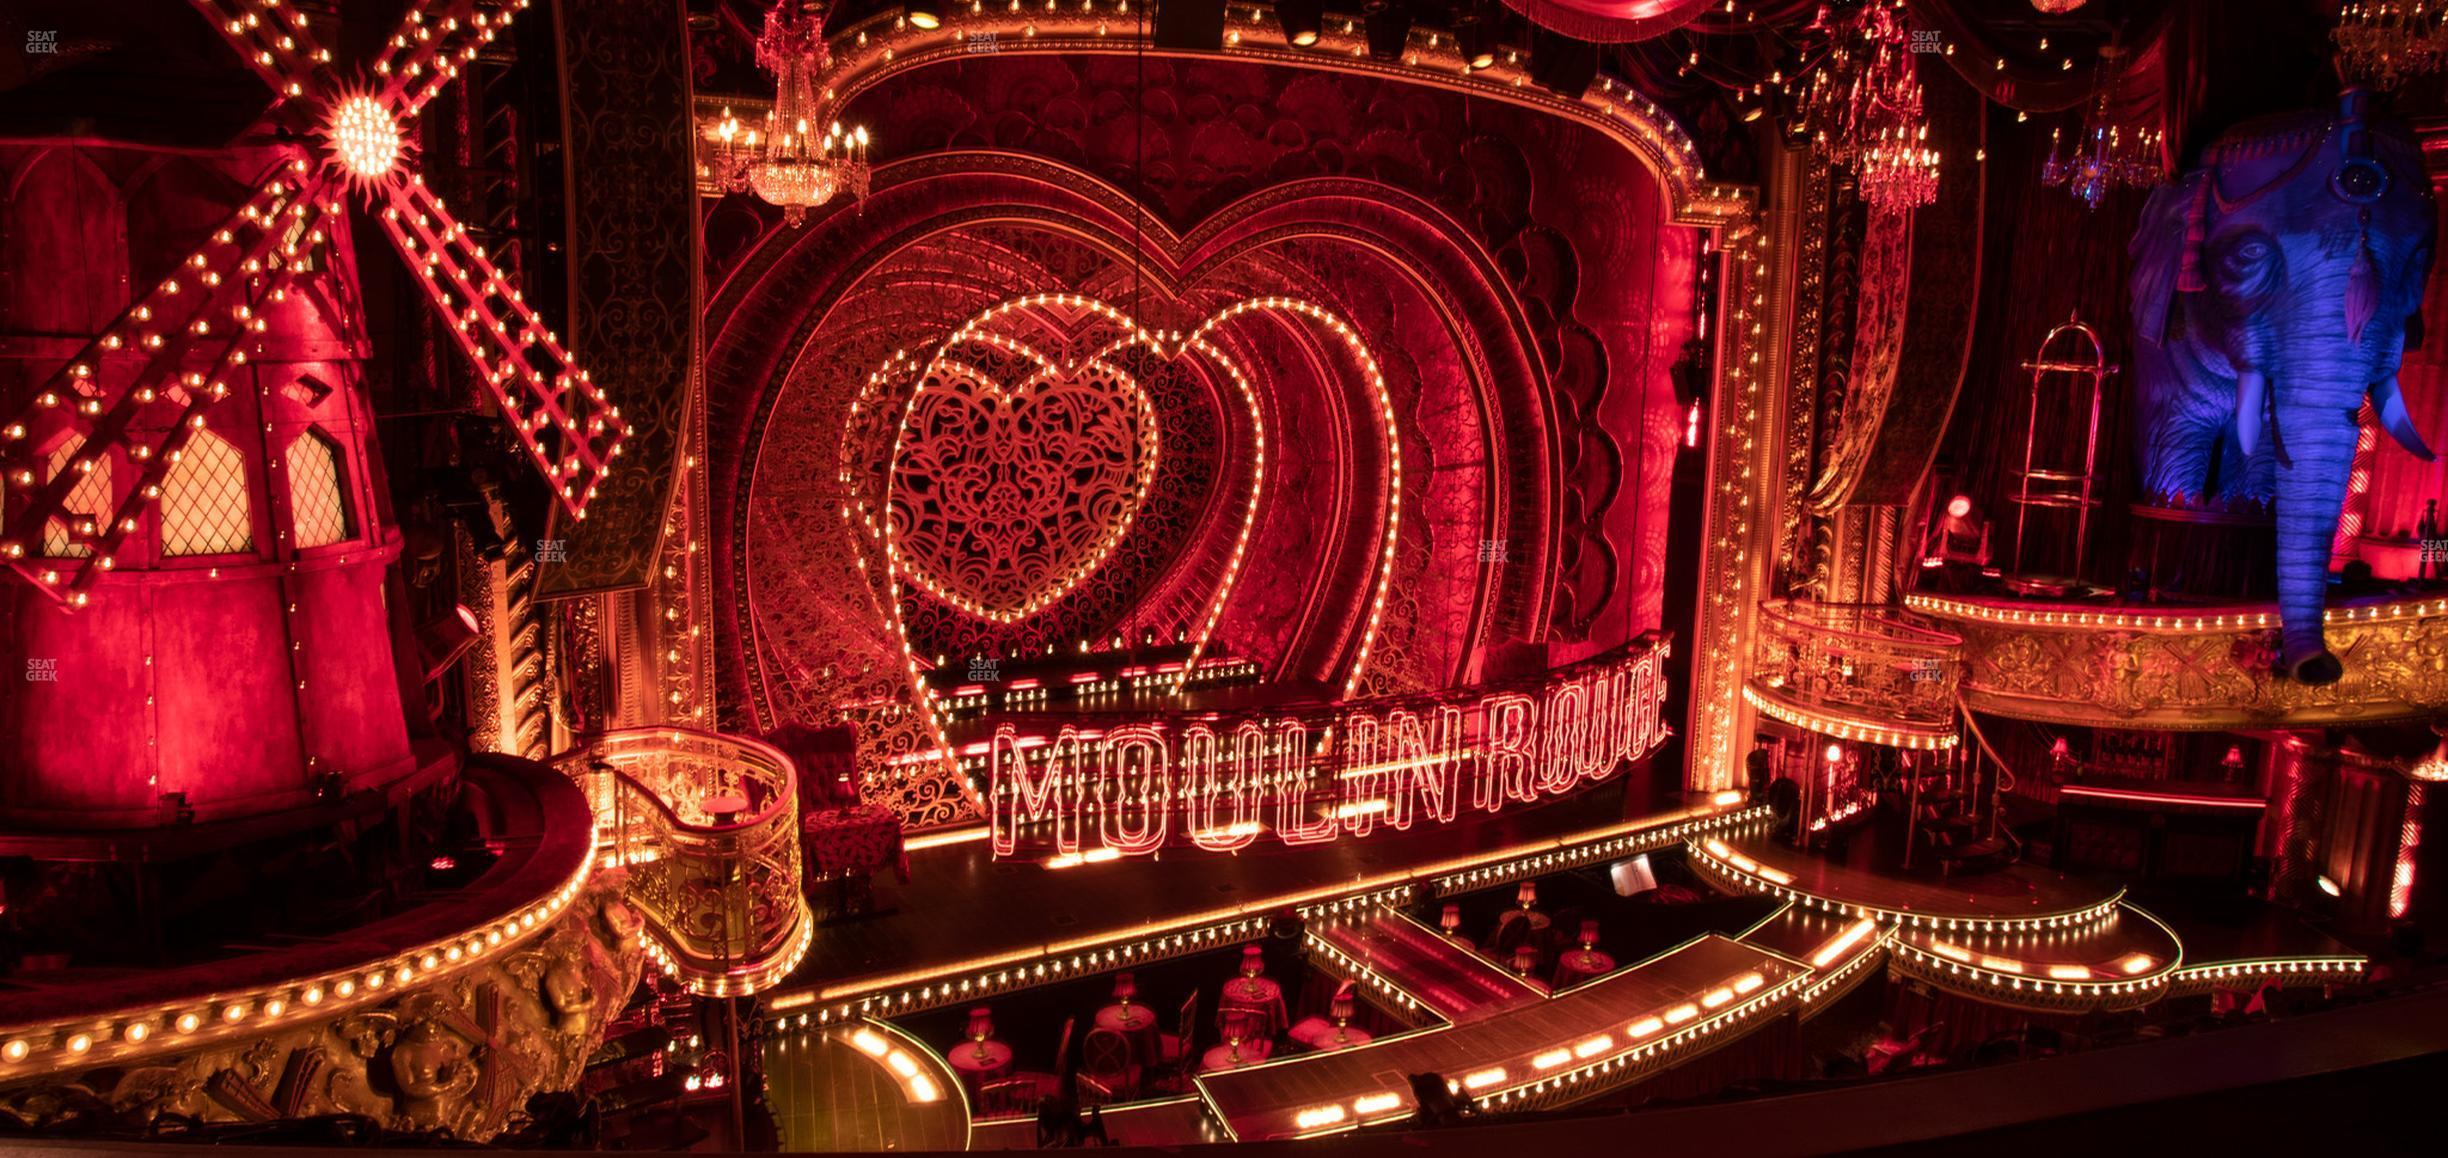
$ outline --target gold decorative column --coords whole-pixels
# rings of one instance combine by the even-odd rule
[[[1786,335],[1790,332],[1790,296],[1805,157],[1781,151],[1773,157],[1766,209],[1722,231],[1722,303],[1711,411],[1716,417],[1706,479],[1707,496],[1688,727],[1687,787],[1704,791],[1732,787],[1752,723],[1752,710],[1741,696],[1757,605],[1766,588],[1788,494],[1781,485],[1788,396]]]

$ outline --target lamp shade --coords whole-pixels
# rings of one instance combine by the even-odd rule
[[[1339,1024],[1348,1020],[1354,1015],[1356,1007],[1356,995],[1354,985],[1349,981],[1345,981],[1335,992],[1330,1002],[1329,1013]]]
[[[1515,950],[1512,961],[1513,968],[1518,973],[1528,976],[1538,965],[1538,951],[1533,945],[1524,944]]]
[[[1517,900],[1520,906],[1526,909],[1536,905],[1538,898],[1536,881],[1532,880],[1526,880],[1521,882],[1517,890]]]
[[[1449,934],[1457,933],[1462,923],[1459,903],[1447,903],[1443,905],[1440,920],[1440,927]]]
[[[973,1041],[982,1043],[993,1036],[994,1024],[989,1007],[980,1006],[969,1009],[967,1021],[967,1036]]]
[[[1256,944],[1244,946],[1242,954],[1241,970],[1242,976],[1254,978],[1264,974],[1264,965],[1261,947]]]
[[[1594,948],[1595,944],[1599,938],[1599,922],[1594,919],[1586,919],[1581,922],[1579,939],[1581,946],[1585,949]]]
[[[1117,1001],[1126,1003],[1137,996],[1134,973],[1126,971],[1116,974],[1113,990],[1113,996]]]

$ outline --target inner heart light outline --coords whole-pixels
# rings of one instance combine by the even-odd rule
[[[1060,600],[1104,565],[1136,519],[1161,458],[1161,432],[1155,407],[1133,376],[1099,357],[1072,364],[1056,363],[1023,343],[996,334],[971,338],[1026,359],[1036,368],[1011,389],[980,368],[945,354],[934,359],[908,403],[893,453],[887,493],[892,512],[921,509],[900,496],[912,489],[904,473],[931,466],[934,497],[928,504],[949,527],[925,538],[945,540],[932,552],[908,549],[918,544],[897,519],[892,557],[902,575],[947,605],[998,624],[1015,623]],[[1016,535],[982,535],[992,510],[1026,498],[1015,491],[1064,488],[1080,470],[1108,474],[1114,465],[1099,449],[1115,433],[1129,434],[1129,423],[1136,423],[1136,452],[1109,483],[1117,494],[1063,494],[1064,505],[1031,517],[1027,511],[1005,511]],[[1046,428],[1076,408],[1081,398],[1122,406],[1124,430],[1076,421],[1064,428],[1079,437],[1056,440]],[[988,442],[966,454],[938,450],[937,439],[961,440],[964,426]],[[1002,570],[1011,591],[963,565],[983,551],[987,568]],[[1080,523],[1098,513],[1074,509],[1074,501],[1094,505],[1109,501],[1120,504],[1096,526]],[[1036,415],[1037,439],[1015,438],[1041,404],[1050,409]],[[1082,374],[1118,387],[1109,394],[1077,385]],[[959,419],[944,434],[942,416],[928,412],[954,408]]]
[[[1397,419],[1380,365],[1354,328],[1331,310],[1300,299],[1281,297],[1246,298],[1214,313],[1186,333],[1151,331],[1120,309],[1085,295],[1040,293],[1003,301],[971,318],[936,347],[925,366],[930,369],[960,343],[974,340],[995,344],[1012,341],[981,327],[1014,309],[1051,305],[1094,312],[1123,328],[1128,336],[1098,351],[1099,358],[1137,344],[1166,359],[1195,351],[1225,369],[1246,409],[1252,435],[1250,484],[1243,497],[1243,515],[1224,573],[1214,591],[1177,680],[1184,686],[1202,660],[1242,571],[1263,495],[1267,462],[1267,431],[1263,411],[1249,378],[1233,358],[1207,337],[1227,321],[1252,312],[1271,311],[1309,318],[1340,336],[1369,381],[1389,469],[1389,486],[1383,528],[1383,541],[1367,621],[1343,690],[1346,698],[1355,694],[1380,631],[1398,546],[1403,469]],[[913,757],[941,760],[975,792],[979,787],[960,767],[945,727],[941,701],[913,647],[899,599],[892,590],[904,576],[890,519],[874,520],[863,500],[842,508],[861,569],[868,567],[861,544],[868,534],[881,538],[885,564],[882,606],[901,653],[914,698],[935,748]],[[916,381],[924,381],[927,372],[904,350],[893,353],[869,377],[870,388],[917,370]],[[910,400],[904,399],[900,421],[907,423]]]

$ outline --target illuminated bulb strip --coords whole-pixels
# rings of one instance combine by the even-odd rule
[[[1486,67],[1473,68],[1449,36],[1408,43],[1400,60],[1355,65],[1441,88],[1550,112],[1593,129],[1624,147],[1654,172],[1670,194],[1676,224],[1715,225],[1741,216],[1748,208],[1748,190],[1708,180],[1694,142],[1670,113],[1638,91],[1604,76],[1577,99],[1558,96],[1533,84],[1526,55],[1509,51]],[[1086,54],[1130,51],[1142,33],[1129,5],[1096,0],[1060,4],[992,2],[950,5],[931,29],[909,24],[892,9],[833,35],[829,65],[812,79],[814,87],[843,104],[904,70],[921,67],[963,50],[970,36],[993,36],[1003,52]],[[1323,56],[1363,58],[1368,47],[1364,33],[1354,21],[1327,21],[1312,45],[1287,44],[1278,25],[1228,22],[1226,37],[1219,49],[1201,52],[1157,47],[1162,55],[1231,57],[1313,68]]]
[[[428,35],[418,36],[409,30],[418,26],[413,15],[400,33],[387,41],[374,67],[377,75],[389,77],[391,100],[407,115],[413,115],[476,58],[482,48],[508,29],[516,13],[527,9],[532,0],[479,0],[475,4],[448,3],[452,11],[436,17],[434,11],[445,7],[445,0],[430,0],[419,7],[426,16],[422,26]]]
[[[391,180],[388,206],[376,217],[418,274],[417,283],[440,313],[461,323],[444,327],[474,365],[517,437],[552,485],[560,506],[581,520],[632,429],[603,393],[482,251],[424,186],[419,176]],[[536,433],[548,426],[559,429],[560,459],[554,459]]]
[[[1689,1002],[1633,1022],[1626,1030],[1627,1041],[1620,1044],[1611,1034],[1587,1038],[1568,1048],[1559,1046],[1539,1053],[1529,1062],[1538,1076],[1500,1091],[1509,1075],[1503,1066],[1474,1071],[1448,1088],[1468,1092],[1482,1105],[1499,1105],[1588,1082],[1629,1081],[1641,1076],[1641,1068],[1670,1065],[1677,1050],[1739,1022],[1777,1008],[1783,999],[1803,992],[1802,983],[1810,974],[1798,972],[1771,987],[1761,972],[1747,972],[1715,990],[1731,997],[1738,989],[1748,995],[1740,1003],[1724,1002],[1703,1018],[1699,1004]],[[1659,1038],[1669,1026],[1681,1027]]]
[[[222,37],[229,42],[243,61],[276,92],[297,97],[313,82],[315,74],[331,57],[312,34],[303,11],[273,3],[247,3],[240,0],[192,0],[195,7]]]
[[[1873,919],[1865,918],[1856,922],[1822,945],[1808,960],[1814,968],[1825,969],[1844,957],[1853,947],[1877,931],[1877,922]]]
[[[165,397],[201,397],[220,372],[258,344],[255,324],[216,324],[205,335],[194,332],[197,321],[226,322],[238,297],[239,282],[260,277],[265,292],[288,285],[289,263],[283,260],[284,232],[304,214],[309,226],[319,224],[321,209],[309,211],[293,177],[298,162],[286,159],[267,172],[254,195],[220,225],[165,278],[125,310],[56,371],[11,419],[10,441],[51,413],[63,411],[95,451],[126,439],[129,446],[139,445],[127,432],[150,400]],[[78,480],[63,472],[34,494],[17,518],[29,526],[58,515]],[[105,382],[118,358],[142,356],[159,377],[143,375],[114,391]],[[213,374],[175,374],[192,350],[220,348]],[[149,461],[161,451],[150,447]]]
[[[1788,724],[1838,739],[1915,751],[1940,751],[1954,749],[1961,739],[1953,730],[1935,727],[1917,728],[1796,705],[1777,697],[1766,695],[1746,683],[1739,691],[1745,702],[1760,712]]]
[[[1370,389],[1388,467],[1386,500],[1383,505],[1383,539],[1366,624],[1344,683],[1343,696],[1349,698],[1357,694],[1383,621],[1384,606],[1396,571],[1404,477],[1399,422],[1380,365],[1354,328],[1335,313],[1308,301],[1286,297],[1266,297],[1235,304],[1200,325],[1192,336],[1205,339],[1215,328],[1239,316],[1255,311],[1287,313],[1312,319],[1342,339],[1348,354],[1359,364]]]
[[[1979,932],[2027,932],[2054,929],[2084,928],[2106,920],[2118,912],[2124,893],[2121,887],[2115,894],[2082,910],[2034,916],[2012,917],[1943,916],[1837,900],[1789,887],[1759,874],[1766,868],[1735,852],[1721,840],[1686,840],[1686,851],[1693,865],[1734,885],[1794,901],[1803,907],[1842,915],[1874,918],[1901,928]],[[1736,861],[1754,865],[1753,871],[1738,867]]]
[[[2159,633],[2193,634],[2208,631],[2240,631],[2268,629],[2280,625],[2275,607],[2248,609],[2235,608],[2190,614],[2108,612],[2084,609],[2042,609],[1994,606],[1984,603],[1920,594],[1906,596],[1907,608],[1941,618],[2024,627],[2080,630],[2104,628]],[[2416,598],[2360,606],[2327,608],[2323,614],[2323,624],[2333,626],[2448,615],[2448,599]]]
[[[176,1002],[146,1011],[116,1011],[71,1022],[0,1027],[0,1063],[17,1063],[39,1058],[47,1042],[82,1060],[118,1062],[176,1046],[200,1033],[214,1040],[255,1031],[252,1023],[282,1018],[296,1001],[317,1007],[317,1014],[336,1015],[389,994],[383,991],[393,986],[421,982],[430,985],[550,930],[553,922],[583,893],[597,859],[590,855],[554,890],[468,931],[334,973],[283,981],[207,1002]],[[97,1026],[116,1029],[109,1036],[97,1036]]]
[[[1186,916],[1139,936],[1086,938],[1047,949],[1024,949],[888,975],[845,979],[823,989],[799,988],[766,996],[766,1007],[776,1013],[800,1012],[813,1026],[862,1015],[892,1016],[1028,987],[1103,965],[1170,959],[1264,932],[1268,915],[1290,904],[1308,918],[1408,904],[1419,887],[1451,892],[1662,849],[1711,831],[1765,821],[1769,813],[1765,807],[1720,813],[1683,813],[1623,822],[1549,843],[1469,854],[1455,862],[1418,866],[1352,884],[1252,902],[1255,907]]]

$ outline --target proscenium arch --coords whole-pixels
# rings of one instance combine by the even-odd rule
[[[1667,193],[1672,224],[1720,229],[1747,219],[1754,209],[1754,189],[1709,180],[1691,136],[1665,110],[1631,87],[1604,76],[1578,99],[1550,93],[1532,79],[1525,53],[1507,49],[1488,68],[1470,69],[1450,34],[1429,46],[1414,36],[1397,62],[1371,57],[1361,21],[1348,15],[1325,18],[1315,44],[1299,48],[1287,42],[1268,2],[1226,0],[1224,44],[1215,51],[1158,45],[1147,22],[1149,0],[1135,13],[1118,0],[1088,0],[1056,12],[1023,2],[1016,9],[983,0],[950,0],[934,30],[909,25],[896,11],[879,14],[834,36],[829,63],[812,82],[834,111],[894,77],[929,66],[978,60],[971,37],[984,37],[994,55],[1123,55],[1231,61],[1368,76],[1437,88],[1546,113],[1586,126],[1620,145],[1647,167]],[[701,136],[709,143],[718,117],[700,109]],[[737,108],[760,108],[752,102],[732,101]]]
[[[717,330],[709,358],[709,379],[757,383],[752,404],[730,418],[740,456],[735,477],[722,490],[739,544],[725,569],[744,669],[734,674],[763,718],[771,716],[768,675],[761,667],[746,558],[749,506],[762,449],[783,391],[843,297],[896,255],[945,233],[994,222],[1060,230],[1123,262],[1130,261],[1131,200],[1110,185],[1078,170],[1034,157],[979,151],[930,154],[880,168],[875,193],[858,208],[861,235],[849,241],[827,235],[821,226],[768,238],[732,276],[716,298]],[[1549,548],[1557,430],[1527,322],[1506,292],[1492,257],[1460,224],[1426,202],[1383,186],[1345,178],[1313,178],[1271,187],[1221,210],[1178,242],[1160,225],[1144,222],[1140,259],[1169,286],[1193,282],[1208,271],[1296,240],[1322,239],[1369,249],[1431,304],[1463,364],[1481,440],[1511,455],[1531,454],[1536,478],[1515,481],[1511,463],[1492,466],[1483,476],[1485,518],[1507,520],[1487,535]],[[1482,654],[1502,602],[1524,605],[1519,593],[1502,600],[1484,575],[1476,585],[1474,620],[1462,649],[1467,662]],[[1507,628],[1537,623],[1544,599],[1533,591],[1528,615],[1505,615]],[[1506,579],[1534,583],[1545,567],[1513,566],[1499,572]],[[791,332],[780,342],[769,336],[786,320]],[[1538,501],[1526,504],[1510,496],[1521,488]],[[802,252],[830,254],[820,264]]]

